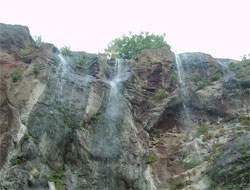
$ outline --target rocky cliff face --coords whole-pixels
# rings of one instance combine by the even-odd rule
[[[143,190],[164,189],[218,189],[222,188],[233,189],[249,189],[249,173],[250,141],[249,130],[250,122],[249,107],[250,95],[249,60],[241,62],[228,59],[216,59],[204,53],[182,53],[177,60],[174,53],[165,49],[144,50],[139,54],[137,60],[107,60],[105,56],[90,54],[83,52],[73,52],[67,57],[51,44],[42,44],[39,48],[31,38],[27,27],[1,24],[0,37],[1,46],[0,53],[1,78],[0,83],[0,149],[0,189],[70,189],[105,189],[109,190],[124,189],[139,189]],[[185,84],[185,89],[180,83],[180,76]]]

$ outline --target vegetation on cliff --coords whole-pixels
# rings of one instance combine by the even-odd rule
[[[142,32],[138,34],[132,34],[130,31],[129,35],[124,35],[120,38],[117,38],[110,42],[105,52],[110,58],[122,58],[126,59],[135,58],[136,54],[138,53],[144,49],[153,49],[164,48],[170,49],[170,47],[164,39],[165,38],[165,34],[160,35],[152,34],[148,33],[150,32]]]

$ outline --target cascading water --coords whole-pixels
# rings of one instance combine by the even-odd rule
[[[65,59],[62,55],[63,54],[59,54],[58,56],[60,60],[59,64],[60,62],[60,64],[57,70],[57,76],[58,74],[57,81],[57,85],[56,85],[59,89],[62,94],[63,92],[63,87],[65,83],[65,79],[64,78],[67,73],[67,63]]]
[[[98,119],[98,121],[95,127],[95,131],[93,136],[92,145],[92,153],[94,157],[100,160],[98,170],[100,174],[98,181],[98,189],[103,190],[116,189],[119,185],[114,181],[110,181],[116,177],[116,170],[114,164],[116,157],[122,153],[122,148],[120,140],[120,134],[121,126],[127,106],[122,94],[123,88],[123,82],[127,80],[130,76],[130,72],[128,71],[127,62],[126,60],[117,59],[114,66],[113,76],[112,76],[111,80],[103,81],[110,86],[109,95],[107,101],[106,108],[104,112]],[[113,162],[113,164],[109,163]]]
[[[181,93],[183,101],[183,107],[185,115],[184,118],[184,123],[188,126],[190,125],[190,121],[191,121],[190,117],[190,113],[188,107],[187,108],[187,103],[189,99],[188,94],[188,90],[187,88],[185,79],[184,74],[184,70],[182,62],[180,57],[177,53],[175,56],[176,66],[177,64],[178,79],[181,91]]]
[[[117,59],[114,70],[114,77],[110,80],[105,82],[109,84],[110,88],[109,96],[104,114],[99,117],[98,120],[95,133],[93,137],[93,141],[92,152],[94,156],[100,158],[104,160],[108,160],[113,158],[117,156],[120,152],[121,148],[119,137],[119,125],[122,121],[123,117],[123,113],[127,105],[125,101],[123,101],[122,90],[122,82],[129,78],[130,74],[127,70],[126,62],[122,60]]]

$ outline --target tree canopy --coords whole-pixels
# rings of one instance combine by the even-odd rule
[[[110,58],[122,58],[126,59],[135,58],[138,52],[139,53],[141,50],[146,49],[152,49],[165,48],[170,49],[170,47],[164,39],[165,37],[165,33],[161,35],[151,34],[148,33],[150,32],[141,32],[138,34],[132,34],[130,31],[129,35],[124,35],[120,38],[117,38],[110,42],[105,52]]]

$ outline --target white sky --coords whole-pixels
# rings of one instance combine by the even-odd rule
[[[137,33],[142,30],[152,32],[159,34],[166,33],[166,40],[171,46],[173,51],[180,53],[197,51],[208,53],[215,57],[224,57],[240,59],[242,55],[250,53],[250,0],[70,0],[66,1],[60,0],[0,0],[0,22],[8,24],[19,24],[28,26],[32,35],[41,35],[43,40],[55,44],[58,48],[65,45],[70,46],[72,50],[80,50],[92,53],[102,52],[107,46],[110,41],[131,31]]]

